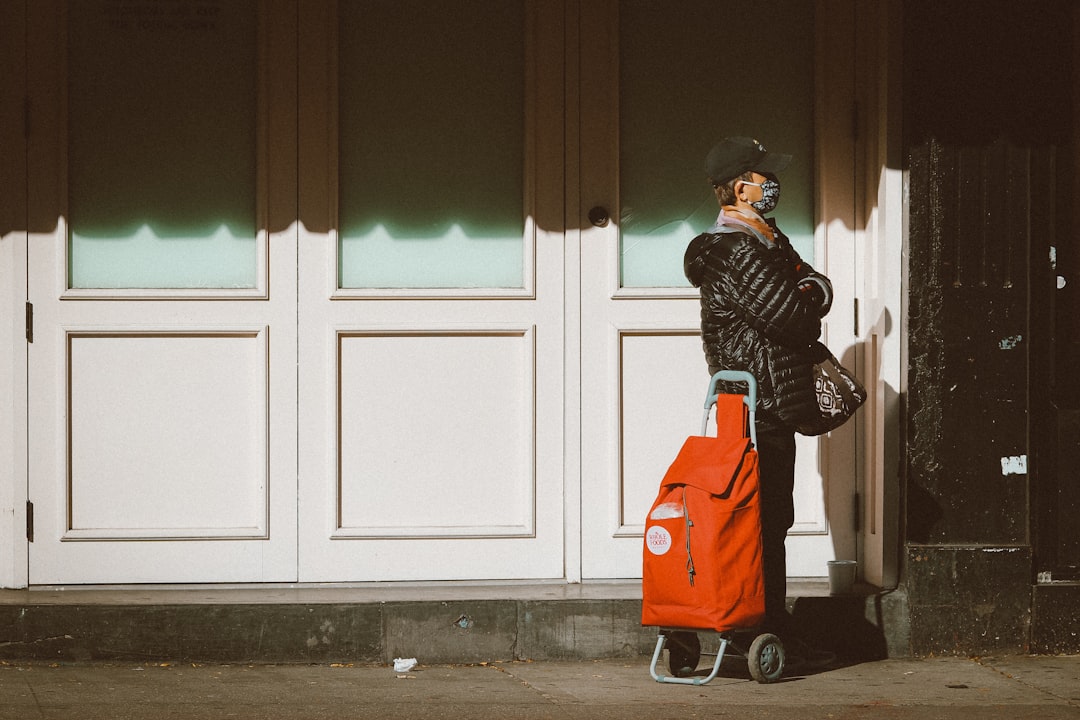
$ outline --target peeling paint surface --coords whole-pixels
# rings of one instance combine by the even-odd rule
[[[1013,350],[1022,342],[1022,335],[1015,335],[1003,339],[1000,341],[999,346],[1002,350]]]

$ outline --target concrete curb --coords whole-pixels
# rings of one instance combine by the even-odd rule
[[[577,660],[649,656],[655,646],[656,628],[641,626],[640,589],[630,585],[552,592],[550,587],[517,588],[512,594],[500,589],[455,589],[413,589],[411,599],[376,601],[364,593],[351,598],[339,591],[315,592],[281,597],[268,590],[259,603],[257,591],[204,593],[149,592],[133,595],[120,590],[98,594],[67,591],[46,596],[33,591],[0,591],[0,659],[72,662],[99,661],[149,661],[271,663],[388,663],[397,657],[422,657],[427,663],[471,663],[522,660]],[[842,597],[792,597],[789,606],[806,631],[807,639],[854,662],[906,655],[903,595],[895,593]]]

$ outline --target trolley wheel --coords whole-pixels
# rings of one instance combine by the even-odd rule
[[[668,667],[673,676],[680,677],[692,674],[696,668],[700,659],[701,647],[697,633],[684,631],[673,631],[666,634],[665,646],[668,651]]]
[[[785,651],[782,643],[776,635],[767,633],[757,636],[752,643],[747,654],[749,670],[753,679],[760,683],[772,683],[778,681],[783,675],[785,656]]]

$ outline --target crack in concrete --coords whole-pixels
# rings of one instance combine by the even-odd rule
[[[59,640],[72,640],[75,638],[70,635],[60,635],[34,639],[29,641],[23,640],[0,640],[0,648],[32,645]]]

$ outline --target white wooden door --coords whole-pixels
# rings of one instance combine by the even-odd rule
[[[562,21],[561,13],[539,14],[538,2],[462,4],[339,3],[322,11],[310,6],[301,19],[301,110],[300,395],[300,577],[308,581],[563,578],[563,468]]]
[[[704,155],[724,135],[751,135],[797,158],[781,178],[785,190],[777,218],[803,257],[831,276],[837,290],[836,307],[826,329],[826,340],[839,356],[852,346],[851,329],[844,326],[853,291],[852,229],[820,216],[832,196],[851,197],[851,176],[821,173],[813,149],[833,131],[815,119],[815,75],[814,4],[796,1],[757,7],[753,16],[742,17],[715,3],[623,4],[612,1],[581,4],[581,183],[580,187],[582,346],[582,575],[586,578],[640,577],[643,521],[666,469],[687,435],[699,432],[708,376],[700,341],[698,295],[683,277],[682,256],[689,239],[711,225],[718,209],[704,174]],[[788,573],[793,576],[824,576],[828,559],[855,557],[853,428],[823,439],[799,438],[795,490],[796,520],[788,541]],[[761,26],[771,28],[768,43],[758,42]],[[817,108],[821,118],[831,117],[830,108]],[[823,199],[815,204],[814,183]]]
[[[88,0],[76,3],[37,1],[29,6],[29,203],[28,292],[35,320],[29,351],[29,496],[35,511],[29,566],[31,584],[288,581],[296,578],[296,356],[295,95],[289,2],[173,3],[135,4]]]

